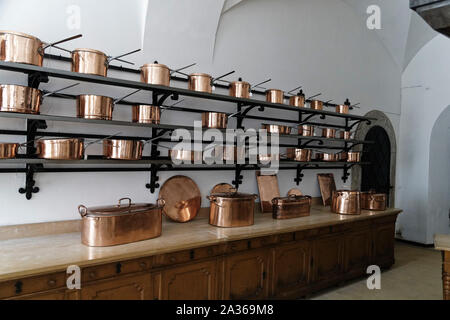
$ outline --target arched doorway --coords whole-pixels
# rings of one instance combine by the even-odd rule
[[[367,191],[373,189],[378,193],[385,193],[389,195],[391,187],[390,181],[391,157],[391,145],[389,137],[386,131],[381,126],[375,126],[370,128],[365,137],[365,140],[375,142],[372,144],[367,144],[363,146],[362,162],[370,162],[370,165],[366,165],[362,167],[361,176],[361,191]]]

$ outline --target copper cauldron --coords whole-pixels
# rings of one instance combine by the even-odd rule
[[[274,219],[288,219],[306,216],[310,216],[310,210],[312,201],[312,197],[309,196],[297,195],[292,194],[287,197],[279,197],[272,199],[273,214],[272,215]]]
[[[160,123],[161,113],[160,107],[151,105],[133,105],[132,108],[132,122],[139,123],[155,124],[159,124]]]
[[[155,63],[149,64],[145,64],[140,68],[141,72],[141,82],[147,83],[149,84],[169,86],[170,84],[170,70],[165,64],[160,64],[155,61]]]
[[[302,162],[309,162],[311,161],[311,157],[312,151],[309,149],[289,148],[286,149],[287,153],[287,158],[291,160]]]
[[[103,140],[103,156],[108,159],[129,160],[140,160],[142,157],[143,146],[143,142],[138,140],[128,140],[112,139]]]
[[[114,102],[113,98],[104,96],[96,95],[91,95],[81,95],[77,96],[77,117],[80,118],[91,119],[108,120],[112,120],[112,115],[114,107]]]
[[[340,161],[345,162],[348,160],[348,152],[341,152],[337,154],[338,159],[336,160]]]
[[[205,128],[226,129],[227,127],[228,118],[227,114],[218,112],[205,112],[203,113],[202,114],[202,127]]]
[[[83,205],[78,206],[78,210],[82,218],[81,237],[82,243],[88,246],[110,246],[145,240],[157,237],[161,235],[162,227],[162,209],[164,206],[164,200],[158,199],[157,204],[145,203],[132,203],[131,198],[121,198],[117,205],[109,206],[104,206],[88,208]],[[126,205],[121,203],[128,200]]]
[[[361,194],[359,191],[337,190],[338,191],[333,191],[332,195],[332,199],[331,210],[332,212],[344,215],[359,215],[361,212]]]
[[[250,98],[250,93],[251,87],[250,83],[243,81],[240,78],[239,81],[235,81],[230,84],[229,93],[230,96],[241,98],[246,98],[246,99]]]
[[[74,139],[40,139],[36,141],[36,149],[37,157],[42,159],[63,160],[79,160],[83,158],[84,152],[84,143],[83,139]]]
[[[262,129],[268,130],[266,131],[269,133],[288,134],[290,134],[292,129],[291,127],[282,125],[266,124],[262,124]]]
[[[207,196],[210,201],[210,207],[209,224],[220,227],[240,227],[253,225],[254,219],[255,199],[257,199],[257,195],[232,192],[228,193],[218,193]]]
[[[17,143],[0,143],[0,159],[12,159],[16,157],[18,149],[20,145]]]
[[[41,104],[43,99],[41,91],[37,89],[25,86],[4,84],[0,86],[0,112],[11,112],[33,114],[39,114]]]
[[[268,89],[270,90],[266,90],[266,101],[271,103],[282,104],[284,103],[284,91],[277,89]]]
[[[298,134],[302,136],[306,136],[310,137],[314,136],[314,126],[308,125],[299,125],[298,128]]]
[[[317,100],[311,100],[310,105],[311,109],[319,110],[323,110],[323,103],[324,105],[323,101]]]
[[[212,78],[209,74],[201,73],[193,73],[188,76],[188,89],[190,90],[209,93],[212,93]]]
[[[335,138],[336,134],[336,129],[330,128],[323,128],[322,131],[322,137],[327,138]]]
[[[386,210],[386,205],[387,199],[386,194],[382,193],[366,192],[361,192],[361,205],[362,209],[376,211],[382,211]]]

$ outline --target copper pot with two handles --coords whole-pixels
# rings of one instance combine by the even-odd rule
[[[361,205],[362,209],[374,211],[382,211],[386,210],[387,202],[387,195],[383,193],[376,193],[373,191],[370,191],[366,192],[361,192]]]
[[[359,215],[361,212],[361,192],[357,191],[341,190],[337,190],[332,193],[331,211],[338,214],[345,215]]]
[[[312,196],[305,196],[292,194],[286,197],[278,197],[272,199],[272,215],[273,219],[288,219],[300,217],[309,216],[312,200]]]
[[[36,147],[36,151],[37,157],[42,159],[61,160],[79,160],[83,158],[84,154],[84,140],[77,138],[62,139],[40,139],[35,142]]]
[[[207,196],[207,199],[210,200],[210,207],[209,224],[219,227],[240,227],[254,225],[254,219],[255,201],[258,197],[257,195],[234,192],[227,192],[225,193],[217,193]]]
[[[312,150],[308,149],[294,148],[287,148],[287,153],[286,157],[290,160],[292,160],[302,162],[310,162],[311,160],[312,154]]]

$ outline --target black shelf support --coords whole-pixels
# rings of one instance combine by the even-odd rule
[[[22,194],[25,194],[27,200],[29,200],[32,198],[32,194],[34,193],[38,193],[40,188],[35,186],[34,174],[37,168],[40,168],[44,166],[41,164],[27,164],[26,167],[26,178],[25,187],[23,188],[19,188],[18,192]]]
[[[326,115],[324,114],[310,114],[303,120],[299,120],[299,125],[308,124],[310,119],[314,118],[312,117],[320,116],[319,118],[322,120],[326,119]]]
[[[146,184],[146,188],[149,189],[152,194],[154,193],[156,189],[160,187],[160,184],[158,183],[159,179],[158,172],[161,167],[161,165],[151,165],[150,168],[150,183]]]
[[[157,159],[161,153],[158,149],[158,140],[163,137],[164,134],[170,130],[166,129],[151,128],[152,134],[151,150],[150,159]],[[154,193],[156,189],[160,187],[159,180],[158,172],[163,165],[152,164],[150,167],[150,183],[146,183],[146,188],[149,189],[152,194]]]
[[[174,93],[168,92],[164,93],[160,93],[157,91],[153,91],[152,94],[152,105],[158,106],[162,106],[167,98],[171,97],[172,100],[178,100],[179,98],[179,97],[178,93]]]
[[[356,163],[355,163],[348,165],[344,165],[343,172],[342,180],[344,183],[347,182],[348,179],[350,175],[350,172],[349,172],[352,167],[356,165]]]
[[[297,164],[296,173],[296,178],[293,180],[295,181],[297,186],[301,183],[304,176],[304,174],[302,172],[305,167],[306,166],[298,165]]]
[[[47,74],[46,73],[38,72],[28,73],[28,86],[34,88],[38,89],[41,82],[42,83],[47,83],[49,82],[49,78]]]
[[[349,129],[346,131],[350,131],[351,130],[360,123],[365,122],[366,122],[367,125],[371,125],[371,120],[361,119],[362,120],[357,120],[353,123],[350,125],[346,124],[347,129]],[[347,123],[349,119],[346,119],[346,121]]]
[[[242,172],[243,166],[238,164],[235,167],[235,177],[232,183],[235,189],[237,190],[239,189],[239,185],[243,183],[243,179]]]

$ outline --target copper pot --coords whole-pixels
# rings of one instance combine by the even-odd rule
[[[17,143],[0,143],[0,159],[12,159],[16,157],[18,149],[20,145]]]
[[[139,123],[156,124],[160,124],[161,112],[160,107],[151,105],[133,105],[132,108],[132,122]]]
[[[336,129],[330,128],[323,128],[322,131],[322,137],[327,138],[335,138],[336,134]]]
[[[84,152],[84,143],[83,139],[77,139],[73,138],[71,139],[40,139],[36,141],[36,149],[37,157],[42,159],[63,160],[78,160],[83,158]]]
[[[271,103],[282,104],[284,103],[284,93],[282,90],[276,89],[268,89],[270,90],[266,90],[266,101]]]
[[[311,100],[310,105],[311,109],[319,110],[323,110],[323,101],[317,100]]]
[[[4,61],[34,65],[42,67],[43,63],[44,52],[43,48],[44,46],[41,40],[33,36],[19,32],[5,31],[0,31],[0,60]]]
[[[289,99],[289,104],[290,106],[303,107],[305,106],[305,96],[303,95],[294,95],[296,96],[291,96]]]
[[[315,158],[316,160],[328,162],[333,162],[338,161],[338,155],[333,153],[326,153],[318,152],[317,154],[316,152]]]
[[[186,162],[202,162],[203,160],[203,155],[202,151],[181,150],[176,149],[173,149],[169,150],[169,155],[172,160],[174,160]]]
[[[289,148],[286,149],[287,153],[287,158],[291,160],[302,162],[309,162],[311,161],[311,157],[312,151],[309,149]]]
[[[79,48],[72,51],[72,62],[71,71],[80,73],[97,75],[102,76],[107,76],[108,64],[108,56],[101,51],[92,49],[83,48]]]
[[[5,84],[0,86],[0,112],[11,112],[33,114],[39,114],[41,104],[43,99],[41,91],[37,89],[29,87],[17,85],[11,85]]]
[[[96,95],[78,95],[77,98],[77,118],[93,119],[108,120],[112,120],[112,115],[114,107],[114,102],[113,98],[104,96]]]
[[[348,114],[349,112],[349,110],[350,106],[346,104],[342,104],[344,105],[337,105],[336,108],[336,112],[339,113],[344,114]]]
[[[268,162],[275,161],[279,161],[280,159],[280,154],[262,154],[264,155],[258,154],[258,161],[261,162],[267,163]]]
[[[338,160],[339,161],[340,161],[344,162],[348,160],[348,152],[341,152],[337,154]]]
[[[344,215],[359,215],[361,212],[361,195],[359,191],[337,190],[338,191],[333,191],[332,195],[332,199],[331,210],[332,212]]]
[[[310,137],[314,136],[314,126],[308,125],[299,125],[298,128],[298,134],[302,136],[306,136]]]
[[[246,99],[250,98],[250,93],[251,87],[250,83],[244,81],[238,80],[240,81],[235,81],[230,84],[229,93],[230,96],[241,98],[246,98]]]
[[[300,196],[292,194],[287,197],[279,197],[272,199],[273,215],[272,215],[274,219],[288,219],[306,216],[310,216],[310,210],[312,201],[312,197],[300,195]]]
[[[228,118],[227,114],[218,112],[205,112],[203,113],[202,114],[202,127],[205,128],[226,129],[227,127]]]
[[[140,160],[142,157],[143,146],[143,142],[138,140],[126,140],[112,139],[103,140],[103,156],[108,159],[129,160]]]
[[[220,227],[240,227],[253,225],[254,221],[255,198],[256,200],[258,195],[232,192],[228,193],[218,193],[207,196],[210,201],[210,209],[209,224]]]
[[[347,161],[350,162],[360,162],[361,157],[361,153],[359,152],[347,152],[348,156]]]
[[[338,137],[339,139],[350,140],[352,138],[353,132],[349,131],[340,131]]]
[[[266,131],[269,133],[288,134],[290,134],[292,128],[288,126],[280,125],[266,124],[262,124],[262,129],[268,130]]]
[[[140,68],[141,72],[141,82],[148,83],[148,84],[168,86],[170,85],[170,69],[166,65],[155,62],[151,64],[145,64]]]
[[[131,198],[121,198],[117,205],[109,206],[104,206],[88,208],[83,205],[78,206],[78,210],[82,218],[81,237],[82,243],[88,246],[110,246],[145,240],[161,236],[162,226],[162,209],[165,203],[162,199],[157,199],[157,204],[145,203],[132,203]],[[129,202],[125,205],[121,205],[124,200]]]
[[[382,193],[376,194],[378,193],[370,192],[361,192],[361,205],[362,209],[376,211],[382,211],[386,210],[386,205],[387,199],[386,194]]]
[[[209,93],[212,93],[212,78],[210,75],[203,73],[193,73],[188,76],[188,89],[190,90]]]

